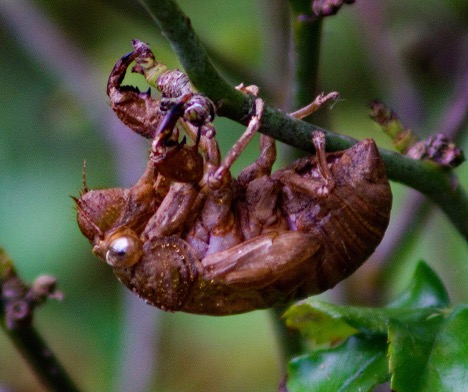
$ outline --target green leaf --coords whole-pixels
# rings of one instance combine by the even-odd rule
[[[423,322],[427,319],[439,315],[449,302],[447,293],[441,281],[426,263],[420,261],[409,286],[395,302],[384,308],[374,308],[338,305],[322,302],[310,297],[293,305],[285,312],[284,317],[289,328],[297,329],[314,344],[322,344],[327,342],[331,345],[352,335],[359,331],[374,334],[387,334],[389,325],[391,320],[399,320],[405,324]]]
[[[421,383],[419,391],[459,391],[466,390],[468,383],[468,305],[459,305],[454,310],[441,327],[440,331],[436,337],[424,371],[421,377]]]
[[[442,282],[436,274],[424,261],[420,261],[417,266],[414,274],[409,286],[397,299],[387,306],[390,308],[424,308],[433,307],[444,308],[449,306],[449,299],[448,294]]]
[[[285,312],[286,323],[289,328],[297,329],[314,344],[322,344],[327,342],[332,346],[338,339],[344,339],[360,331],[364,333],[387,335],[390,321],[395,319],[400,320],[405,323],[415,323],[422,322],[428,318],[437,316],[441,314],[442,310],[431,308],[412,309],[406,308],[372,308],[351,306],[337,305],[310,299],[308,299],[300,303],[294,305]]]
[[[374,337],[359,334],[348,339],[345,344],[333,349],[315,351],[303,356],[296,358],[289,363],[289,375],[287,387],[290,392],[311,391],[317,392],[342,391],[370,391],[377,385],[390,380],[386,356],[386,339],[380,336]]]
[[[308,300],[292,306],[283,314],[288,328],[300,330],[303,335],[311,341],[313,345],[321,345],[325,343],[332,346],[350,336],[359,332],[358,330],[350,326],[347,322],[342,319],[342,315],[338,306],[318,301],[308,301]]]
[[[384,308],[371,308],[335,305],[308,298],[290,307],[284,316],[288,327],[298,329],[315,344],[334,344],[346,340],[341,346],[324,350],[315,350],[290,362],[288,387],[291,391],[368,390],[388,379],[388,369],[390,369],[392,390],[400,392],[460,391],[468,385],[468,305],[458,306],[451,314],[448,295],[440,279],[424,262],[420,262],[409,286],[395,302]],[[388,350],[388,359],[384,356]]]
[[[441,324],[444,320],[442,316],[433,317],[423,322],[404,323],[398,320],[393,320],[390,322],[388,335],[389,343],[389,365],[392,376],[392,389],[396,391],[418,391],[421,383],[421,377],[432,349],[435,337],[439,330]]]
[[[405,325],[395,320],[391,323],[389,330],[389,342],[390,370],[393,374],[391,386],[393,390],[401,392],[409,391],[413,392],[442,391],[462,391],[468,384],[468,337],[467,333],[468,327],[468,305],[458,306],[445,320],[441,317],[432,318],[423,323],[417,323]]]

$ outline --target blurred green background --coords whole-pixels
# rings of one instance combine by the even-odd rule
[[[77,195],[81,187],[83,162],[86,158],[88,187],[92,188],[132,185],[144,168],[149,144],[119,124],[108,105],[105,90],[108,74],[117,60],[131,49],[130,40],[134,37],[149,43],[158,58],[174,68],[178,62],[156,25],[136,1],[84,0],[1,0],[0,7],[0,243],[12,257],[22,277],[29,282],[41,273],[55,274],[66,297],[62,303],[50,302],[36,313],[36,325],[78,384],[86,391],[275,391],[283,371],[269,311],[220,318],[164,313],[137,301],[120,286],[108,267],[92,256],[88,242],[81,236],[75,221],[75,212],[70,195]],[[468,3],[462,0],[425,0],[405,1],[360,0],[324,22],[319,89],[340,91],[343,100],[316,121],[329,129],[359,138],[374,137],[382,147],[392,147],[368,117],[367,102],[380,97],[398,112],[404,123],[423,136],[442,131],[444,115],[460,88],[467,89],[468,39],[467,27]],[[288,6],[285,0],[193,1],[178,1],[225,76],[234,84],[256,83],[269,102],[287,111],[291,109],[292,84]],[[432,209],[422,225],[405,234],[411,238],[386,267],[382,298],[390,298],[406,285],[418,259],[424,258],[442,277],[454,302],[468,301],[467,245],[441,212]],[[392,221],[381,251],[349,280],[325,295],[339,302],[368,303],[367,281],[386,251],[386,244],[398,231],[408,212],[403,209],[418,195],[397,184],[392,184],[395,195]],[[4,335],[0,333],[0,391],[42,391],[40,384]],[[243,128],[225,119],[217,119],[218,139],[225,153]],[[252,161],[258,152],[254,142],[236,164],[234,173]],[[455,169],[462,183],[468,188],[468,165]],[[466,148],[466,124],[456,138]],[[143,85],[135,75],[127,78],[128,83]]]

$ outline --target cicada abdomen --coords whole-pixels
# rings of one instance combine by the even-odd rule
[[[389,222],[392,196],[390,187],[378,149],[372,140],[363,140],[350,149],[340,152],[326,154],[327,165],[330,171],[332,183],[327,188],[316,157],[304,158],[297,161],[289,168],[274,173],[272,177],[279,180],[283,185],[283,208],[288,217],[290,228],[297,231],[314,233],[316,239],[320,244],[320,248],[310,264],[310,270],[303,272],[309,276],[300,289],[303,296],[322,292],[332,287],[355,271],[373,252],[382,239]]]

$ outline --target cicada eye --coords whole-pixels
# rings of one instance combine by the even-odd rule
[[[142,255],[142,246],[140,240],[134,234],[126,233],[127,234],[112,236],[108,243],[106,255],[106,262],[114,268],[128,268],[138,262]]]

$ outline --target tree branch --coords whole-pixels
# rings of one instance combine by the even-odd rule
[[[0,325],[16,347],[22,354],[44,386],[53,391],[63,391],[70,392],[79,391],[57,358],[31,324],[34,308],[44,302],[47,297],[56,297],[55,288],[55,280],[48,277],[39,277],[31,288],[25,285],[17,275],[12,262],[0,247]]]
[[[223,101],[219,114],[241,123],[246,124],[252,109],[252,97],[243,94],[228,84],[218,73],[212,64],[194,31],[188,18],[173,0],[158,0],[154,9],[154,18],[176,54],[194,86],[211,98],[214,102]],[[386,150],[380,149],[389,179],[402,183],[419,191],[427,196],[443,210],[464,238],[468,240],[468,197],[452,172],[444,170],[429,162],[413,160],[398,153]],[[311,140],[311,133],[315,130],[319,130],[325,133],[328,151],[335,151],[345,149],[355,144],[356,140],[349,137],[332,133],[300,120],[293,119],[285,113],[266,105],[262,121],[261,132],[290,145],[308,151],[313,151]]]

